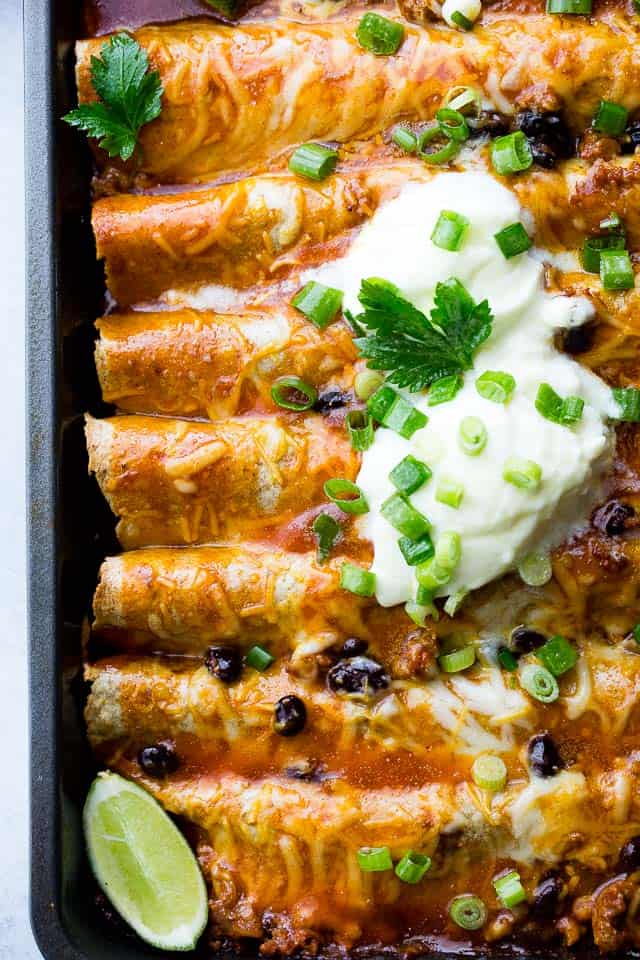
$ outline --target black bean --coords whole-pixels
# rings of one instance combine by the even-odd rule
[[[281,698],[275,705],[274,722],[274,728],[277,733],[285,737],[293,736],[301,732],[305,725],[307,717],[307,713],[305,705],[300,698],[294,695],[288,695]]]
[[[179,766],[179,760],[174,747],[171,743],[163,742],[158,743],[144,748],[138,753],[138,762],[144,772],[153,777],[163,777],[177,770]]]
[[[575,155],[576,140],[568,129],[561,114],[555,111],[540,111],[531,109],[521,111],[516,118],[516,127],[524,133],[531,147],[534,162],[546,168],[551,168],[561,159]]]
[[[554,168],[559,158],[557,153],[553,146],[543,139],[531,140],[530,145],[531,151],[534,163],[546,169],[550,169]]]
[[[327,774],[325,765],[308,759],[304,759],[290,765],[285,768],[284,772],[287,777],[305,782],[322,782],[333,775]]]
[[[634,872],[640,869],[640,836],[635,836],[625,843],[620,852],[619,863],[620,870],[627,872]]]
[[[336,409],[340,409],[348,405],[352,400],[351,396],[337,389],[326,391],[319,396],[313,407],[316,412],[326,413]]]
[[[341,652],[342,657],[347,658],[359,656],[365,654],[368,648],[368,643],[364,640],[355,637],[353,638],[348,638],[343,644]]]
[[[509,120],[500,114],[492,112],[484,112],[476,119],[469,121],[470,134],[471,138],[485,134],[494,137],[509,133],[510,125]]]
[[[557,874],[550,874],[542,880],[534,890],[532,912],[536,920],[548,922],[554,918],[557,913],[562,886],[562,882]]]
[[[561,335],[561,344],[564,351],[572,355],[576,355],[581,354],[590,350],[594,341],[596,326],[592,323],[587,322],[579,326],[570,327],[563,331]]]
[[[635,515],[635,509],[630,505],[615,499],[610,501],[596,511],[592,521],[595,527],[602,532],[610,536],[617,536],[623,534],[630,521]]]
[[[519,654],[526,654],[543,645],[547,639],[545,635],[535,630],[523,626],[519,626],[512,631],[510,642],[510,646],[513,651]]]
[[[242,671],[242,657],[238,650],[232,647],[226,646],[213,646],[208,648],[205,657],[205,664],[212,675],[226,683],[230,683],[238,679]]]
[[[530,766],[534,773],[541,777],[547,778],[556,775],[564,766],[557,747],[551,735],[545,732],[531,738],[528,745],[528,755]]]
[[[368,695],[378,690],[388,687],[390,681],[382,666],[368,657],[359,656],[342,660],[328,671],[327,678],[329,688],[336,693],[354,693]]]
[[[640,119],[636,119],[630,123],[626,130],[626,136],[621,140],[623,153],[633,153],[640,144]]]

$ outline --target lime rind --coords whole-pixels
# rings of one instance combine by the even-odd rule
[[[202,873],[187,841],[157,801],[141,787],[115,773],[100,773],[88,792],[83,813],[84,832],[91,867],[101,888],[121,915],[140,937],[153,946],[170,951],[193,951],[206,925],[208,917],[207,891]]]

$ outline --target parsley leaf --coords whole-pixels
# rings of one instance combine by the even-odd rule
[[[91,57],[91,82],[100,101],[83,104],[62,118],[69,124],[82,130],[90,137],[99,138],[99,146],[107,151],[110,157],[119,155],[123,160],[128,160],[134,152],[140,129],[160,114],[163,89],[158,71],[149,69],[148,55],[137,42],[127,34],[121,33],[114,36],[102,46],[99,57]]]
[[[432,311],[429,318],[403,297],[397,287],[381,278],[370,278],[362,281],[359,299],[365,311],[356,318],[360,327],[365,327],[369,335],[355,339],[360,355],[368,359],[369,368],[386,371],[389,381],[414,392],[427,387],[436,380],[471,369],[475,351],[491,334],[493,317],[487,301],[476,304],[460,281],[454,278],[437,284]]]

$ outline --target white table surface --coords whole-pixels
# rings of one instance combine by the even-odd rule
[[[2,435],[4,469],[0,475],[0,608],[3,628],[0,682],[0,960],[34,960],[40,956],[31,934],[28,916],[28,744],[26,619],[25,614],[24,459],[24,376],[23,191],[23,140],[22,53],[20,0],[0,0],[0,212],[0,295],[2,335],[0,341],[0,403],[4,411]]]

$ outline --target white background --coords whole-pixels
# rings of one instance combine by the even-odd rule
[[[0,387],[2,466],[0,473],[0,611],[2,627],[0,665],[0,959],[5,960],[34,960],[40,956],[31,936],[28,917],[28,789],[27,656],[25,610],[24,475],[24,303],[23,147],[22,50],[20,0],[0,0],[0,332]]]

